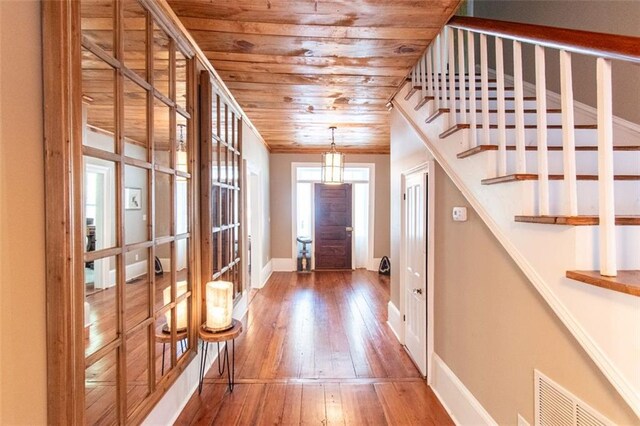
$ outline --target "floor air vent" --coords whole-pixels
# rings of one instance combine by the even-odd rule
[[[535,426],[609,426],[614,424],[594,410],[594,409],[537,370],[535,370]]]

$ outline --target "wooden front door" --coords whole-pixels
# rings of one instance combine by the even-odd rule
[[[315,184],[315,269],[352,269],[352,184],[337,185]]]

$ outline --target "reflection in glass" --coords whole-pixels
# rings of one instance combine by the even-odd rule
[[[115,162],[84,156],[84,214],[85,226],[84,230],[85,240],[85,251],[89,252],[114,247],[116,242],[115,237],[116,222],[115,203]]]
[[[185,178],[178,178],[176,180],[176,233],[178,235],[189,232],[188,221],[188,180]]]
[[[127,409],[129,415],[150,392],[149,385],[149,326],[140,329],[131,334],[127,337],[126,352],[127,400]]]
[[[154,86],[163,94],[168,97],[170,95],[169,90],[169,55],[170,39],[162,29],[158,25],[154,23],[153,30],[153,53],[154,57],[153,64],[154,70],[153,74],[154,80]]]
[[[186,353],[190,346],[190,343],[185,328],[185,334],[179,333],[176,345],[176,351],[178,360]],[[177,313],[179,319],[182,312],[186,316],[188,316],[188,307],[192,300],[191,295],[182,301],[177,307]]]
[[[175,135],[172,134],[170,118],[171,114],[170,108],[166,104],[155,98],[154,105],[154,149],[155,163],[166,167],[170,167],[171,155],[171,144],[175,139]]]
[[[125,186],[124,197],[125,211],[124,215],[125,229],[125,244],[133,244],[150,240],[149,230],[148,215],[149,210],[148,205],[148,180],[149,172],[145,169],[133,166],[125,165]]]
[[[114,103],[115,81],[115,70],[108,64],[87,50],[82,49],[82,62],[83,130],[83,144],[89,146],[113,153],[115,149],[115,108]]]
[[[148,157],[147,118],[147,91],[143,88],[131,80],[125,77],[124,80],[124,121],[123,132],[125,140],[125,155],[134,158],[147,161]]]
[[[146,40],[146,12],[137,0],[122,0],[123,8],[124,44],[124,64],[142,78],[147,81]]]
[[[114,2],[111,0],[81,0],[81,25],[82,35],[110,55],[113,56],[114,36]]]
[[[212,145],[211,160],[212,160],[211,165],[211,171],[212,183],[215,184],[219,182],[219,166],[220,168],[219,159],[219,154],[220,146],[218,142],[214,140]]]
[[[175,57],[176,55],[175,63],[176,71],[175,69],[176,83],[176,97],[175,101],[178,106],[185,110],[187,109],[187,60],[186,58],[179,49],[176,49]]]
[[[167,325],[165,315],[159,315],[156,319],[154,326],[155,344],[155,373],[156,383],[160,381],[172,368],[172,357],[171,332]],[[176,333],[176,338],[181,340],[185,338],[187,333],[185,331]]]
[[[116,380],[117,376],[116,359],[116,354],[114,350],[90,366],[85,369],[85,416],[86,424],[91,425],[106,425],[117,424],[117,389]]]
[[[155,177],[155,238],[171,235],[172,206],[171,175],[157,171],[156,170]]]
[[[220,99],[218,94],[214,94],[212,104],[212,135],[220,137],[220,122],[219,118],[220,112]]]
[[[188,159],[188,150],[187,119],[178,113],[176,116],[177,128],[176,141],[176,170],[187,173],[189,172]],[[178,181],[186,179],[184,177],[178,177]]]
[[[85,287],[84,319],[86,336],[85,343],[85,355],[89,355],[117,338],[117,326],[116,319],[117,305],[116,278],[117,274],[116,257],[114,256],[85,263],[85,271],[84,275]]]
[[[172,301],[170,298],[168,302],[164,299],[165,289],[171,289],[171,268],[172,262],[171,243],[167,243],[156,246],[155,254],[162,266],[162,272],[156,271],[155,276],[155,312],[157,312]]]
[[[149,266],[149,249],[145,248],[128,252],[125,257],[126,271],[126,285],[124,286],[125,308],[125,330],[128,330],[145,320],[149,317],[149,309],[150,303],[149,298],[150,279],[148,274]]]

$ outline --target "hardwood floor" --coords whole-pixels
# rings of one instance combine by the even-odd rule
[[[396,424],[449,425],[453,423],[431,390],[420,375],[386,323],[389,288],[388,278],[371,272],[358,270],[353,272],[318,272],[310,274],[275,273],[263,289],[254,294],[244,321],[245,331],[236,342],[236,386],[233,393],[228,392],[225,377],[219,378],[215,364],[207,374],[201,395],[194,394],[177,420],[180,425],[328,424],[373,425]]]

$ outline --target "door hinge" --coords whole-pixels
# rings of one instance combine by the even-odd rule
[[[403,315],[403,322],[406,322],[406,315]]]
[[[406,200],[406,193],[404,193],[403,196],[403,200],[407,201]]]

